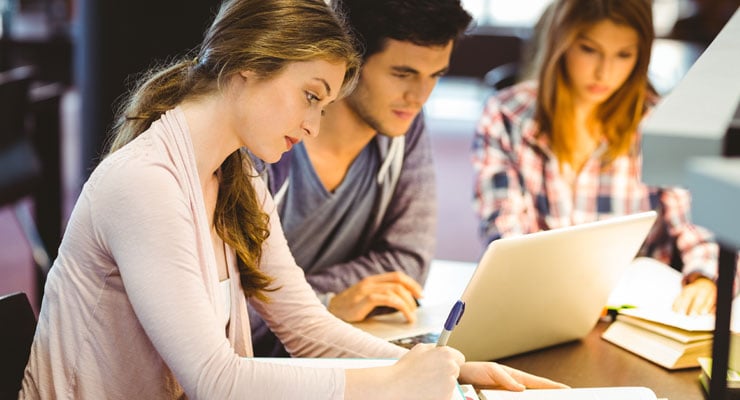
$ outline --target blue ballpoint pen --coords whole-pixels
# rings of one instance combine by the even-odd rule
[[[458,300],[453,306],[448,316],[443,329],[439,337],[437,342],[437,346],[445,346],[453,329],[459,322],[464,312],[465,308],[465,304],[462,300]]]

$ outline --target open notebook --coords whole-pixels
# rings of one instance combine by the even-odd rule
[[[531,389],[521,392],[510,392],[498,390],[482,390],[480,393],[480,400],[656,400],[656,394],[651,390],[644,387],[600,387],[598,388],[553,389]]]
[[[609,298],[609,304],[620,311],[615,320],[602,335],[602,338],[670,370],[700,366],[698,358],[711,356],[715,319],[713,314],[689,316],[672,311],[672,303],[681,290],[682,274],[668,265],[649,258],[638,258],[630,266],[630,270]],[[731,339],[740,342],[740,297],[733,302]],[[736,364],[740,365],[740,349],[735,353],[731,353],[730,362],[737,358]]]
[[[470,360],[492,360],[582,338],[595,326],[612,291],[637,253],[655,220],[656,215],[653,211],[497,240],[489,245],[471,277],[461,297],[466,303],[466,310],[458,326],[451,334],[448,345],[457,348]],[[419,335],[420,326],[427,328],[426,332],[438,333],[450,308],[451,302],[447,305],[423,306],[418,310],[416,324],[398,323],[394,316],[354,325],[377,336],[390,340],[402,337],[400,333],[405,329],[408,336]],[[435,326],[429,327],[429,321],[435,321]]]

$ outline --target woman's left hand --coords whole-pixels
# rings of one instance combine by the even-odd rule
[[[689,284],[684,285],[680,293],[673,303],[673,310],[688,315],[697,315],[713,313],[715,308],[716,298],[716,286],[714,282],[706,277],[701,276],[691,280]]]
[[[557,382],[493,362],[467,362],[461,366],[459,380],[461,383],[472,384],[478,389],[489,388],[503,389],[514,391],[521,391],[528,388],[568,388],[568,386]]]

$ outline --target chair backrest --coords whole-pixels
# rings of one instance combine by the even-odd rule
[[[462,38],[456,43],[451,56],[449,69],[446,75],[474,77],[480,79],[491,69],[504,64],[521,61],[525,39],[515,34],[498,34],[478,33]]]
[[[485,74],[483,81],[484,83],[495,91],[499,91],[516,83],[520,76],[520,64],[516,62],[510,62],[512,63],[503,64],[493,68]]]
[[[35,72],[32,66],[22,66],[0,73],[0,205],[12,203],[25,196],[30,194],[41,179],[41,163],[31,141],[30,134],[27,128],[27,122],[29,99],[29,89]]]
[[[29,89],[34,75],[34,68],[31,66],[21,66],[5,71],[0,72],[0,123],[2,124],[0,132],[0,147],[2,147],[9,141],[14,141],[23,136],[26,130],[25,123],[28,110]]]
[[[0,383],[0,399],[17,398],[20,389],[25,367],[29,357],[36,326],[36,317],[26,294],[19,292],[0,297],[0,347]]]

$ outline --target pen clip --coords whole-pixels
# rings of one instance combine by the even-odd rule
[[[444,328],[441,333],[439,337],[437,342],[437,346],[445,346],[450,335],[455,326],[459,323],[465,309],[465,304],[462,300],[458,300],[454,305],[451,310],[445,322]]]
[[[457,325],[458,325],[461,318],[464,312],[465,308],[465,304],[462,300],[458,300],[453,307],[444,325],[445,329],[451,330]]]
[[[465,303],[461,301],[460,300],[461,305],[461,309],[459,313],[455,322],[455,326],[459,324],[460,321],[465,310]]]

